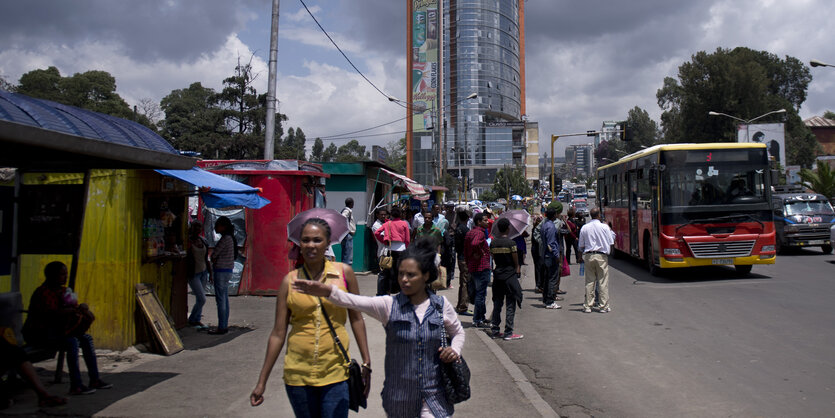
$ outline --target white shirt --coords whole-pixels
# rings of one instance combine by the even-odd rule
[[[422,213],[418,213],[414,215],[412,222],[411,229],[416,229],[422,225],[424,224],[424,217]]]
[[[376,240],[375,241],[377,245],[377,258],[382,257],[385,246],[384,244]],[[372,234],[375,233],[378,229],[382,227],[382,223],[378,220],[376,220],[372,226],[371,228],[372,232]]]
[[[581,228],[578,246],[581,252],[585,253],[591,251],[602,252],[607,254],[610,253],[610,247],[614,242],[614,232],[605,224],[596,219],[592,219],[589,223],[587,223]]]
[[[388,322],[393,305],[394,297],[389,295],[371,297],[352,294],[344,291],[332,285],[331,293],[327,299],[339,306],[358,310],[371,316],[379,321],[384,327]],[[443,320],[447,333],[452,339],[450,347],[460,356],[465,340],[465,333],[453,306],[446,297],[442,296],[444,300],[443,307]],[[430,300],[428,297],[425,301],[415,307],[415,311],[418,321],[423,322],[427,310],[430,304]]]

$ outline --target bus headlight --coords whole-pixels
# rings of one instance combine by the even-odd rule
[[[773,245],[765,245],[761,247],[761,252],[774,252],[775,250],[775,246]]]
[[[676,256],[676,255],[680,256],[681,255],[681,251],[679,249],[673,248],[665,248],[664,251],[664,255],[667,256],[671,255]]]

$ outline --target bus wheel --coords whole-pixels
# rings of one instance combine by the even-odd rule
[[[828,254],[832,253],[833,249],[832,245],[822,245],[821,248],[824,254]]]
[[[645,235],[644,240],[644,260],[646,265],[649,272],[652,276],[659,276],[661,272],[661,269],[653,263],[652,250],[650,240],[648,235]]]
[[[744,276],[748,275],[752,270],[753,265],[735,265],[735,267],[736,271],[739,275]]]

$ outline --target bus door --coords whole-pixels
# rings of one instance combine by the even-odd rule
[[[629,207],[628,211],[630,239],[630,246],[629,250],[631,255],[638,257],[640,257],[638,243],[638,226],[637,222],[638,214],[637,183],[637,172],[631,169],[628,173],[628,201]]]

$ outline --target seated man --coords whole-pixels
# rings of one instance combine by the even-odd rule
[[[65,286],[68,276],[67,268],[63,263],[55,261],[48,264],[44,269],[45,282],[36,289],[30,300],[28,316],[23,328],[23,336],[28,344],[52,349],[57,348],[65,350],[68,370],[70,377],[70,395],[93,394],[98,389],[107,389],[113,386],[100,380],[92,337],[77,328],[84,321],[88,327],[93,317],[86,304],[77,304],[70,289]],[[78,360],[79,348],[81,348],[90,379],[89,386],[83,386]]]

